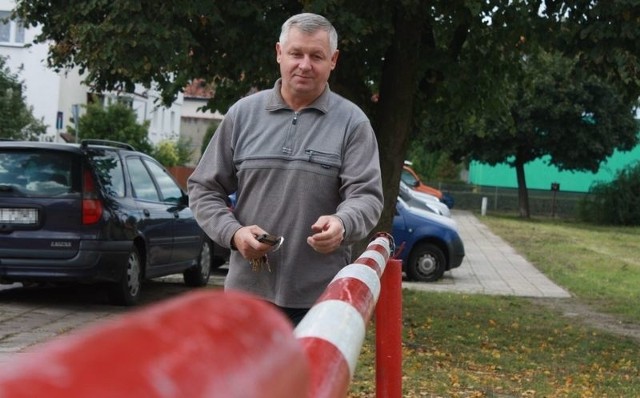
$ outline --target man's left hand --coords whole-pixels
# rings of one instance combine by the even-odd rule
[[[317,252],[325,254],[332,252],[338,248],[343,240],[345,231],[342,221],[336,216],[328,215],[330,216],[320,216],[316,222],[311,227],[313,234],[307,238],[307,243]]]

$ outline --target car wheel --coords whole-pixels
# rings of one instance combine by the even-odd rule
[[[141,277],[141,258],[138,250],[134,245],[130,251],[125,272],[120,281],[111,284],[108,289],[109,299],[112,304],[129,306],[137,304],[140,294],[142,278]]]
[[[211,264],[212,270],[217,270],[227,262],[227,260],[225,257],[219,256],[213,256],[212,259]]]
[[[211,244],[206,238],[202,244],[201,250],[196,265],[184,271],[183,275],[186,286],[198,287],[205,286],[209,281],[213,259],[212,256],[212,249]]]
[[[412,251],[406,268],[406,272],[409,279],[424,282],[431,282],[439,280],[443,275],[446,268],[446,259],[441,249],[437,246],[431,243],[419,243]]]

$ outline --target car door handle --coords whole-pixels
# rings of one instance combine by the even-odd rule
[[[149,217],[150,215],[150,213],[148,209],[143,209],[143,212],[144,216]]]

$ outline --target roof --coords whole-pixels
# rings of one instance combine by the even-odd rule
[[[212,85],[207,83],[204,79],[194,79],[190,84],[185,87],[184,92],[184,98],[195,98],[208,99],[213,97],[215,91]]]

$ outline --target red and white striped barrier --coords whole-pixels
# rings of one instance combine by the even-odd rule
[[[247,398],[306,397],[309,384],[309,369],[307,359],[297,340],[293,337],[291,324],[275,307],[253,296],[236,292],[207,291],[201,290],[145,308],[52,341],[39,348],[37,353],[16,361],[12,368],[0,374],[0,397],[23,398],[43,397],[52,398],[126,398],[130,397],[161,398],[193,398],[204,397]]]
[[[339,272],[313,307],[294,330],[284,315],[273,306],[254,296],[240,292],[201,290],[159,303],[56,339],[40,347],[37,353],[17,360],[11,369],[0,374],[0,397],[22,398],[41,397],[53,398],[116,397],[175,398],[179,397],[270,398],[292,397],[331,398],[346,396],[365,337],[366,326],[372,315],[381,292],[381,279],[391,252],[391,237],[377,237],[356,261]],[[401,263],[391,260],[383,282],[392,269],[397,273],[389,275],[396,286],[389,289],[392,298],[382,313],[386,321],[377,323],[376,334],[387,320],[397,323],[382,340],[383,363],[385,379],[381,397],[392,398],[401,397],[400,315]]]
[[[364,253],[353,263],[342,269],[335,277],[318,300],[294,330],[295,337],[299,339],[311,365],[311,397],[342,397],[346,395],[357,364],[357,360],[365,338],[366,326],[372,315],[381,290],[380,278],[383,273],[391,251],[389,238],[379,237],[371,242]]]

